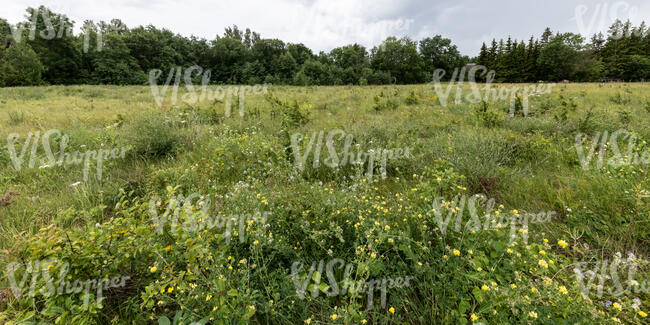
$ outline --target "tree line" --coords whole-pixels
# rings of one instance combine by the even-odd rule
[[[571,80],[580,81],[597,81],[607,78],[634,81],[650,79],[650,31],[644,23],[637,27],[616,20],[606,35],[595,34],[588,43],[581,35],[570,33],[553,33],[547,28],[538,40],[531,36],[527,44],[510,38],[482,46],[479,55],[473,58],[462,55],[452,41],[439,35],[416,41],[407,38],[389,37],[380,44],[369,50],[358,44],[346,45],[324,52],[315,53],[304,44],[286,43],[278,39],[264,38],[249,29],[242,30],[235,26],[229,27],[213,40],[178,35],[166,29],[159,29],[151,25],[129,28],[119,19],[96,23],[86,20],[81,27],[81,34],[73,34],[74,22],[65,16],[42,6],[38,8],[27,8],[24,21],[13,26],[0,17],[0,86],[22,86],[52,84],[100,84],[135,85],[148,83],[148,72],[155,68],[166,72],[178,66],[185,67],[196,65],[211,70],[210,82],[222,84],[256,84],[263,83],[301,85],[408,84],[430,82],[435,69],[445,69],[449,78],[453,69],[463,67],[470,63],[482,65],[496,71],[496,82],[522,82]]]

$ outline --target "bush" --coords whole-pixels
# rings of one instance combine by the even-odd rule
[[[134,154],[148,158],[158,158],[173,155],[175,155],[182,140],[179,130],[169,125],[164,116],[156,114],[150,115],[143,115],[132,122],[129,128],[125,133],[127,138],[128,145],[132,146]]]

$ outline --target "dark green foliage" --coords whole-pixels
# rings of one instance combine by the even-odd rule
[[[347,45],[316,54],[303,44],[286,43],[277,39],[264,38],[248,29],[242,31],[234,24],[213,40],[185,37],[151,25],[129,28],[117,18],[107,22],[84,21],[79,35],[72,34],[74,23],[63,14],[55,13],[42,5],[38,8],[27,8],[25,20],[12,27],[6,20],[0,19],[0,86],[38,85],[43,83],[56,84],[96,84],[139,85],[146,83],[148,72],[156,68],[166,74],[172,69],[197,65],[211,72],[209,82],[216,84],[247,84],[340,85],[409,84],[429,82],[436,69],[445,69],[444,81],[452,77],[454,69],[464,68],[470,61],[495,71],[496,82],[515,82],[560,81],[566,79],[574,81],[599,81],[604,77],[634,81],[650,79],[650,39],[647,26],[643,23],[636,28],[629,22],[615,22],[606,36],[595,34],[587,44],[581,35],[569,33],[553,33],[548,27],[539,41],[532,37],[526,42],[510,38],[481,45],[479,56],[473,59],[462,55],[450,39],[437,35],[417,41],[406,38],[389,37],[370,51],[360,44]],[[477,81],[485,81],[485,75],[478,74]]]

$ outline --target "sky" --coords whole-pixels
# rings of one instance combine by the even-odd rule
[[[151,24],[159,28],[165,28],[185,36],[193,35],[211,40],[222,34],[225,27],[235,24],[242,29],[248,28],[261,34],[262,38],[277,38],[286,42],[303,43],[316,52],[327,51],[339,46],[358,43],[370,48],[380,44],[387,36],[407,36],[415,40],[439,34],[452,40],[464,55],[477,56],[482,43],[510,36],[514,39],[527,40],[532,36],[539,37],[545,28],[549,27],[554,31],[579,33],[588,36],[606,29],[615,19],[630,20],[637,25],[644,20],[650,25],[650,0],[611,1],[569,0],[395,0],[224,0],[219,1],[193,0],[1,0],[0,18],[6,19],[13,24],[25,20],[25,8],[44,5],[55,12],[65,14],[74,21],[77,31],[83,20],[108,21],[118,17],[129,27]]]

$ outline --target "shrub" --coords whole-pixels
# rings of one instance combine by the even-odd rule
[[[142,115],[132,122],[126,134],[128,144],[133,147],[133,152],[137,155],[149,158],[158,158],[176,154],[182,138],[177,128],[170,126],[163,116],[156,114],[151,115]]]
[[[412,90],[406,98],[405,101],[407,105],[413,105],[418,103],[418,96],[416,95],[414,90]]]

